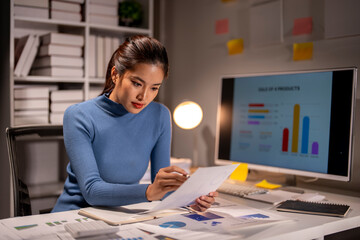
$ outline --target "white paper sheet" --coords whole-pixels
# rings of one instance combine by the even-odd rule
[[[207,195],[208,193],[216,190],[229,176],[238,166],[238,164],[231,164],[233,165],[218,166],[212,167],[200,168],[185,182],[173,193],[162,201],[150,211],[156,211],[160,210],[167,209],[177,208],[190,205],[195,201],[195,199],[203,195]]]

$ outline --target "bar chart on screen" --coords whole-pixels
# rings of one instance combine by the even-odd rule
[[[326,172],[329,147],[330,112],[331,92],[331,84],[325,80],[326,73],[318,79],[321,84],[316,84],[309,78],[304,78],[294,82],[288,80],[288,76],[281,76],[276,83],[272,81],[272,75],[265,78],[252,77],[245,87],[239,81],[234,84],[234,94],[233,107],[231,140],[232,138],[230,156],[238,156],[236,161],[265,165],[270,161],[277,167],[290,166],[294,169],[305,170],[311,165],[319,172]]]

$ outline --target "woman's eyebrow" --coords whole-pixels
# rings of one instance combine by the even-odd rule
[[[146,81],[145,81],[141,78],[137,76],[130,76],[130,79],[134,79],[135,81],[135,79],[145,84],[146,84]],[[157,83],[153,84],[153,86],[159,86],[162,84],[160,83]]]

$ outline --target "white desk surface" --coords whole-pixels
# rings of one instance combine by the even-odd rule
[[[220,194],[221,197],[240,204],[244,204],[250,207],[266,210],[271,210],[280,215],[289,217],[297,220],[293,222],[287,222],[280,225],[274,225],[268,228],[260,230],[258,229],[251,229],[246,236],[245,239],[278,239],[276,240],[282,239],[286,240],[293,239],[323,239],[324,236],[354,228],[360,227],[360,198],[316,191],[320,194],[325,195],[328,202],[337,203],[350,205],[351,209],[345,218],[335,217],[294,213],[282,212],[276,211],[274,206],[269,204],[245,199],[223,194]]]
[[[274,212],[274,213],[294,219],[296,220],[272,225],[263,226],[241,230],[241,237],[236,236],[235,239],[265,239],[270,240],[275,239],[277,240],[282,239],[286,240],[293,239],[323,239],[323,236],[350,229],[360,227],[360,198],[335,194],[331,193],[319,192],[320,194],[325,195],[329,202],[334,203],[341,203],[350,205],[351,209],[346,217],[342,218],[305,214],[279,212],[275,210],[273,205],[256,201],[245,199],[224,194],[220,194],[220,197],[234,202],[239,204],[243,204],[250,207]],[[42,223],[64,220],[68,222],[84,221],[84,217],[77,214],[78,211],[68,211],[68,212],[48,214],[37,215],[22,217],[4,219],[0,220],[0,239],[21,239],[11,235],[11,232],[6,230],[11,226],[17,226],[31,224],[41,219]],[[35,230],[19,230],[22,231],[34,231],[34,234],[44,229],[44,234],[61,231],[65,232],[62,222],[56,226],[50,227],[45,225],[41,228],[32,228]]]

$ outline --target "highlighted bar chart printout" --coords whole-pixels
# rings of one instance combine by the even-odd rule
[[[267,161],[271,161],[272,167],[276,161],[276,167],[284,167],[301,170],[315,170],[321,173],[326,173],[328,169],[329,135],[331,110],[332,72],[316,72],[299,75],[293,74],[288,74],[273,76],[262,76],[235,78],[234,83],[233,108],[232,121],[230,157],[236,161],[256,164],[267,165]]]

